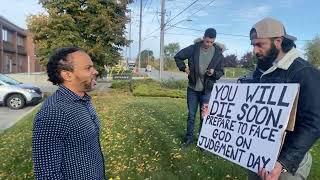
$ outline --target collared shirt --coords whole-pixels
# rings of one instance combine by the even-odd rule
[[[100,124],[96,112],[92,105],[90,96],[86,95],[81,97],[65,87],[61,85],[56,92],[45,101],[35,118],[33,127],[32,148],[32,152],[34,167],[35,179],[53,179],[58,180],[62,179],[75,180],[87,179],[100,180],[105,178],[104,165],[104,161],[99,139]]]

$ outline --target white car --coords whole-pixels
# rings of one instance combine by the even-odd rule
[[[151,65],[147,65],[145,71],[146,72],[151,72],[152,68],[152,66]]]
[[[26,105],[34,105],[38,103],[42,100],[43,96],[41,89],[32,85],[24,84],[9,77],[5,75],[1,74],[0,75],[0,104],[7,106],[12,109],[20,109],[24,107]]]

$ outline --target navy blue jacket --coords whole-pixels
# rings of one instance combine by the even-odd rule
[[[299,57],[295,57],[287,66],[287,68],[277,68],[272,72],[262,75],[261,71],[257,68],[253,75],[253,82],[268,83],[296,83],[300,84],[299,98],[297,107],[296,122],[294,131],[288,131],[282,149],[279,155],[278,160],[288,171],[294,174],[303,158],[320,136],[320,71],[311,65],[310,63]]]

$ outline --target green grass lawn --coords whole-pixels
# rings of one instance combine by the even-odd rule
[[[181,179],[185,180],[192,179],[246,179],[246,171],[239,166],[206,152],[202,152],[197,149],[195,145],[183,152],[179,147],[185,130],[187,111],[185,99],[168,98],[134,97],[128,93],[116,91],[118,92],[112,92],[108,95],[100,94],[93,96],[93,100],[100,118],[102,126],[101,140],[106,161],[107,175],[114,179]],[[34,117],[34,113],[26,117],[11,128],[0,135],[0,179],[33,179],[31,155],[31,138],[32,122]],[[320,167],[319,157],[320,147],[318,142],[312,149],[313,159],[312,171],[309,179],[318,179],[320,176]]]
[[[242,76],[247,74],[249,71],[247,69],[243,68],[234,68],[226,67],[224,68],[225,74],[223,77],[226,78],[238,78]]]

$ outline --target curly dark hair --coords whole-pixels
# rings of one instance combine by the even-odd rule
[[[50,57],[48,62],[47,64],[47,68],[48,80],[54,84],[52,85],[58,85],[63,83],[63,79],[60,74],[60,73],[62,70],[73,71],[73,65],[68,56],[69,56],[69,54],[79,51],[84,51],[80,48],[76,47],[64,47],[55,50]]]

